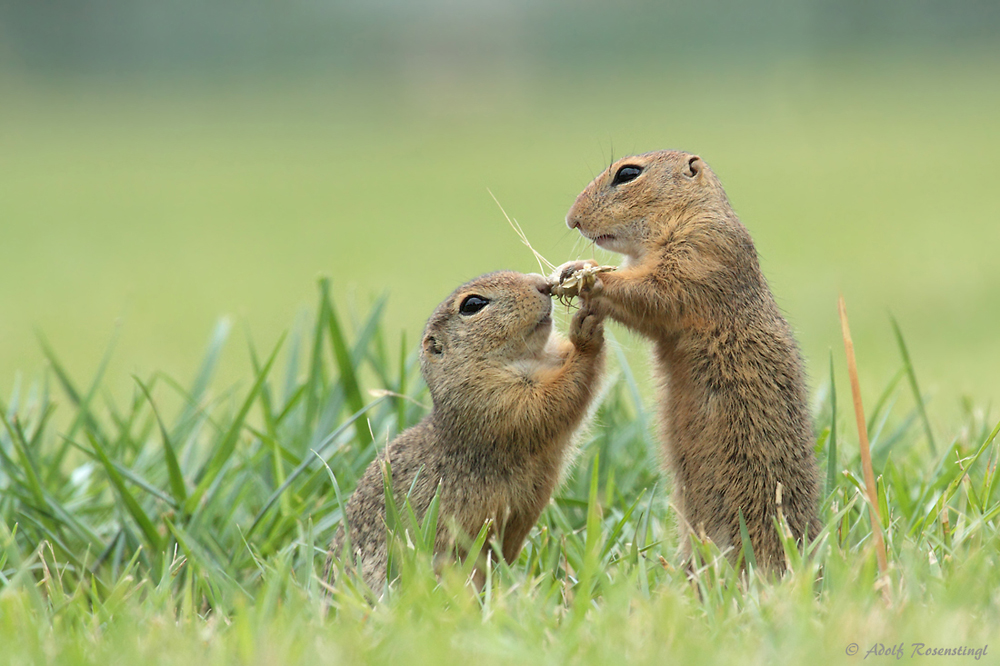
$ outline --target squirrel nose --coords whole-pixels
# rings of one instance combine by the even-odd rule
[[[580,221],[578,217],[571,215],[567,215],[566,219],[566,223],[569,229],[575,229],[579,227]]]
[[[534,286],[541,294],[547,297],[551,297],[551,285],[545,277],[539,274],[533,273],[529,275],[534,279]]]

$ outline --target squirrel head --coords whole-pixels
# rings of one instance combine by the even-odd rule
[[[578,228],[583,235],[601,247],[636,259],[643,255],[648,244],[664,236],[686,220],[705,212],[724,213],[731,210],[718,178],[699,156],[680,151],[664,150],[619,159],[590,183],[578,197],[567,215],[566,222],[571,229]]]
[[[481,276],[459,287],[435,309],[425,328],[420,351],[421,370],[435,403],[453,387],[462,386],[464,391],[484,382],[478,379],[495,368],[515,361],[539,357],[548,343],[552,330],[550,285],[542,275],[500,271]]]

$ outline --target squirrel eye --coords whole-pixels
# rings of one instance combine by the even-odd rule
[[[478,312],[489,303],[489,300],[477,295],[469,295],[462,302],[459,309],[460,314],[468,316]]]
[[[611,185],[617,185],[629,182],[635,179],[641,174],[643,169],[641,167],[632,165],[624,165],[617,170]]]

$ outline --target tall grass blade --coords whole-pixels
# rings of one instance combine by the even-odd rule
[[[897,321],[894,316],[890,314],[890,319],[899,349],[903,359],[907,376],[922,420],[932,455],[936,455],[937,449],[930,422],[928,417],[924,400],[919,388],[914,368],[900,328]]]
[[[308,439],[308,433],[313,424],[325,386],[325,380],[323,370],[323,341],[326,322],[326,311],[328,303],[329,278],[323,277],[319,279],[320,293],[320,300],[313,333],[313,337],[309,363],[309,373],[306,385],[306,411],[302,426],[304,439]]]
[[[897,372],[887,384],[876,400],[866,422],[866,429],[869,434],[876,431],[876,423],[881,418],[883,426],[887,419],[892,407],[895,403],[896,395],[895,393],[898,385],[905,375],[905,368],[900,368]],[[891,400],[893,401],[886,410],[886,404]]]
[[[340,376],[340,382],[345,394],[346,399],[351,411],[356,412],[362,409],[364,404],[360,387],[351,353],[348,349],[335,308],[329,293],[330,281],[325,279],[321,283],[321,288],[325,305],[326,324],[330,338],[334,357]],[[366,442],[371,439],[365,428],[357,428],[359,441]]]
[[[173,497],[153,485],[137,474],[120,463],[112,459],[111,463],[122,477],[130,481],[150,494],[174,508],[179,508]],[[71,446],[85,455],[94,460],[100,462],[99,458],[95,452],[75,442],[70,442]]]
[[[247,415],[257,396],[276,358],[283,341],[283,336],[278,342],[264,366],[257,376],[256,380],[229,429],[217,446],[213,456],[203,468],[198,478],[197,485],[188,498],[184,506],[185,510],[188,514],[193,514],[205,493],[217,478],[226,463],[234,451]]]
[[[437,528],[439,519],[440,501],[443,481],[440,481],[434,495],[429,503],[421,525],[422,537],[424,548],[429,552],[433,552],[437,534]]]
[[[1000,421],[978,449],[975,455],[969,463],[961,469],[961,474],[951,481],[944,494],[946,504],[956,493],[963,480],[967,477],[968,473],[979,460],[982,455],[994,440],[1000,432]]]
[[[830,374],[830,396],[831,410],[830,429],[827,448],[827,467],[826,496],[835,490],[837,482],[837,403],[835,377],[832,350],[830,350],[829,360]]]
[[[650,591],[649,574],[644,551],[649,530],[649,523],[652,511],[653,499],[656,493],[657,485],[655,483],[649,495],[645,509],[640,516],[633,539],[631,556],[638,566],[641,589],[644,597],[648,598]]]
[[[126,507],[126,509],[136,522],[145,536],[154,556],[159,555],[162,549],[162,542],[160,536],[148,515],[139,504],[126,486],[122,477],[107,455],[104,449],[93,434],[86,432],[87,437],[93,449]]]
[[[177,419],[172,431],[173,441],[182,441],[190,426],[191,422],[198,410],[202,399],[214,374],[231,329],[231,324],[228,318],[222,318],[217,322],[208,346],[191,388],[186,394],[188,398],[186,405]]]
[[[172,494],[177,506],[183,506],[187,498],[187,494],[181,469],[168,433],[150,392],[148,388],[136,375],[132,376],[145,396],[153,412],[160,431]]]
[[[460,567],[460,571],[464,579],[468,580],[476,566],[488,538],[492,532],[493,524],[492,520],[488,518],[484,523],[470,546],[466,551],[466,556]],[[459,529],[456,525],[451,529]]]
[[[406,426],[406,412],[407,406],[405,398],[401,397],[406,394],[407,374],[407,355],[406,334],[404,330],[400,339],[400,356],[398,374],[398,383],[396,387],[396,391],[399,395],[396,399],[397,425],[397,432],[402,432]]]
[[[623,375],[639,419],[645,428],[646,421],[646,416],[640,391],[633,372],[627,358],[621,345],[610,331],[606,331],[605,335],[609,338],[615,353],[617,361]]]
[[[28,484],[28,488],[34,497],[39,508],[45,507],[47,503],[37,465],[27,445],[23,434],[16,420],[12,424],[1,410],[0,417],[13,443],[18,456],[21,460]]]
[[[613,548],[639,503],[645,495],[645,489],[643,489],[635,500],[625,511],[622,516],[615,524],[606,538],[601,554],[601,560],[607,558]]]
[[[743,557],[749,569],[754,572],[757,568],[757,565],[753,548],[748,531],[748,529],[741,506],[738,510],[738,519],[743,553]]]
[[[601,525],[602,511],[600,506],[598,494],[599,488],[599,454],[595,454],[593,458],[588,499],[586,523],[586,536],[583,545],[583,556],[582,567],[579,573],[579,582],[576,586],[572,614],[578,620],[582,618],[593,597],[593,585],[597,576],[597,570],[599,566],[601,539]]]
[[[301,474],[314,462],[311,456],[307,456],[302,461],[285,480],[268,498],[258,513],[250,527],[245,534],[245,538],[249,539],[259,526],[263,518],[274,503]],[[385,400],[387,397],[380,397],[363,407],[360,411],[356,412],[339,426],[336,430],[326,437],[312,453],[322,459],[322,455],[327,447],[339,437],[346,429],[350,427],[365,413]]]
[[[53,463],[49,468],[49,474],[46,479],[46,483],[52,483],[68,449],[67,440],[72,440],[81,425],[85,425],[95,432],[100,432],[100,428],[90,411],[90,405],[100,385],[120,334],[120,327],[116,326],[111,339],[99,365],[98,370],[86,394],[82,397],[71,381],[68,373],[59,361],[45,337],[39,331],[38,338],[44,354],[71,401],[77,408],[77,414],[65,436],[66,438],[54,458]]]

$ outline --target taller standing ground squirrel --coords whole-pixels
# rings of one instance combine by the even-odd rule
[[[590,308],[649,338],[653,344],[660,390],[660,413],[666,461],[674,476],[674,503],[682,519],[683,554],[690,556],[690,531],[709,537],[735,561],[741,547],[739,514],[742,510],[758,566],[770,572],[781,570],[785,555],[774,522],[780,508],[795,539],[817,535],[818,473],[802,363],[796,342],[762,274],[752,239],[734,212],[717,177],[698,156],[678,151],[660,151],[619,159],[585,188],[569,211],[565,222],[601,247],[626,256],[619,271],[598,274],[592,289],[581,294]],[[557,272],[562,278],[594,262],[569,262]]]
[[[401,507],[406,497],[421,521],[440,487],[439,517],[433,552],[462,554],[462,544],[472,542],[487,520],[493,521],[489,537],[498,541],[504,560],[513,562],[557,483],[573,438],[598,387],[604,361],[602,319],[585,307],[573,316],[568,342],[552,331],[550,286],[544,277],[503,271],[485,275],[459,287],[437,307],[425,327],[420,354],[421,370],[432,397],[433,409],[421,422],[399,434],[367,469],[345,507],[346,532],[340,527],[330,548],[326,577],[330,578],[332,559],[341,556],[348,533],[351,551],[342,554],[353,563],[359,563],[362,577],[378,593],[387,577],[387,533],[382,461],[389,461],[395,502]],[[452,535],[451,525],[461,532]]]

